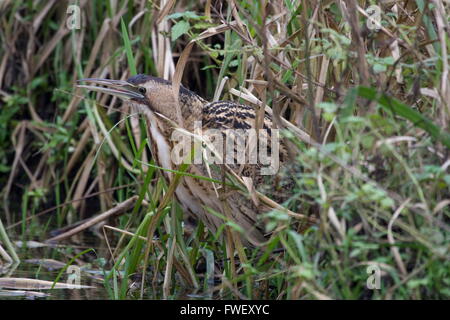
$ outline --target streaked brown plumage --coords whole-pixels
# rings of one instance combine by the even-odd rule
[[[144,75],[139,75],[130,78],[126,81],[122,81],[102,79],[87,79],[79,80],[99,85],[104,85],[108,88],[90,85],[79,85],[79,87],[110,94],[126,99],[128,104],[138,112],[144,114],[148,124],[149,131],[152,141],[152,155],[159,166],[170,169],[176,169],[170,157],[170,152],[174,143],[169,139],[179,118],[177,111],[178,106],[175,101],[171,82],[155,77]],[[224,205],[228,206],[234,221],[246,232],[243,238],[244,244],[259,245],[266,240],[263,227],[259,220],[258,215],[271,209],[270,207],[257,201],[253,201],[238,191],[232,192],[221,200],[211,182],[190,177],[184,177],[176,190],[176,196],[185,211],[200,220],[214,233],[224,223],[222,219],[207,211],[205,206],[223,214]],[[193,132],[194,121],[202,121],[203,130],[210,129],[246,129],[255,128],[255,111],[252,107],[228,101],[208,102],[190,90],[180,86],[179,93],[179,104],[183,126],[188,131]],[[232,170],[242,176],[251,176],[256,187],[268,182],[259,174],[260,165],[231,165]],[[207,176],[211,175],[213,179],[222,180],[222,174],[213,170],[209,173],[205,164],[189,166],[189,172],[196,175]],[[263,127],[270,134],[272,125],[270,116],[265,113]],[[280,151],[280,162],[285,161],[287,154],[282,145]],[[172,180],[172,173],[164,171],[167,179]]]

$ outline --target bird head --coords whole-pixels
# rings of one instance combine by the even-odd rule
[[[118,80],[94,78],[86,78],[77,81],[80,82],[90,83],[87,85],[77,85],[77,87],[112,95],[120,98],[126,101],[133,106],[140,112],[145,112],[149,109],[154,112],[160,113],[171,120],[177,122],[177,104],[174,98],[172,83],[163,79],[146,75],[140,74],[125,80]],[[178,103],[181,108],[183,119],[194,115],[198,117],[201,116],[201,111],[205,101],[200,97],[191,91],[180,85]]]

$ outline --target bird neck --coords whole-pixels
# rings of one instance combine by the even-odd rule
[[[195,121],[202,121],[203,109],[207,101],[202,98],[193,92],[183,88],[183,91],[180,90],[179,101],[179,105],[181,109],[181,113],[183,120],[183,126],[188,130],[192,131],[193,127]]]
[[[160,114],[167,118],[172,122],[178,123],[178,125],[182,125],[187,131],[193,131],[195,121],[202,121],[203,108],[208,102],[193,92],[183,87],[179,87],[179,94],[178,103],[175,103],[171,84],[164,83],[158,87],[154,86],[150,91],[147,106],[142,105],[139,107],[144,107],[144,112],[148,108],[152,111]],[[181,118],[179,112],[179,107],[181,111]]]
[[[147,94],[146,105],[141,105],[140,110],[145,112],[147,108],[162,115],[171,121],[183,126],[186,129],[190,130],[194,121],[202,119],[202,113],[203,107],[207,102],[198,95],[182,86],[179,87],[178,102],[175,101],[172,83],[163,79],[155,78],[146,84],[142,84],[147,90]],[[181,116],[179,111],[181,108]]]

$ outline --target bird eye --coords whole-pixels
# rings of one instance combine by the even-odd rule
[[[142,87],[138,87],[138,89],[139,93],[144,94],[146,93],[146,88]]]

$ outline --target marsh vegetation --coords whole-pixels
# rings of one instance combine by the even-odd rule
[[[95,273],[95,281],[110,299],[146,298],[287,299],[450,299],[450,162],[449,1],[370,1],[366,0],[276,1],[179,1],[163,0],[59,1],[3,0],[0,4],[0,190],[0,273],[2,277],[23,277],[19,270],[28,270],[26,278],[63,281],[68,265],[82,266],[82,282]],[[200,222],[186,223],[183,211],[173,195],[175,184],[165,181],[162,168],[154,164],[144,118],[123,107],[120,100],[104,95],[89,94],[75,87],[76,80],[87,77],[125,79],[140,72],[171,80],[179,76],[183,85],[206,99],[237,101],[256,108],[270,107],[275,117],[283,117],[282,135],[296,151],[293,196],[263,217],[270,237],[266,246],[249,248],[222,235],[244,231],[227,219],[215,235]],[[51,278],[44,277],[40,268],[28,268],[25,259],[54,259],[64,263]],[[319,220],[306,230],[297,228],[296,217],[287,213],[286,209]],[[367,287],[371,266],[380,272],[380,289],[373,290]],[[252,198],[251,190],[235,181],[236,186]],[[9,258],[23,261],[13,270],[8,262]],[[181,179],[186,168],[181,165],[173,174]]]

